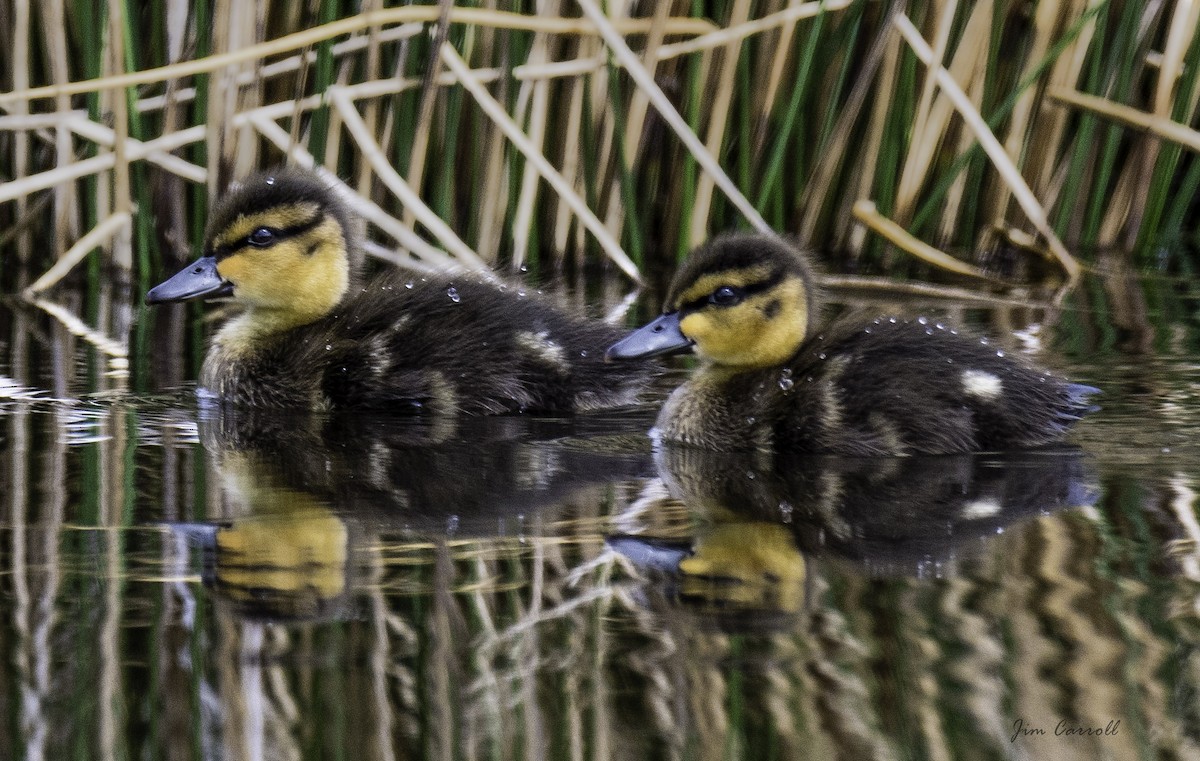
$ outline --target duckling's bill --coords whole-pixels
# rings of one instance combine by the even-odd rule
[[[695,343],[683,334],[680,325],[680,313],[675,311],[663,315],[627,336],[610,347],[605,354],[606,361],[640,359],[690,351]]]
[[[218,297],[231,295],[233,291],[233,284],[221,277],[218,271],[216,258],[211,255],[201,258],[167,280],[151,289],[146,296],[146,303],[151,305],[163,303],[184,301],[189,299]]]

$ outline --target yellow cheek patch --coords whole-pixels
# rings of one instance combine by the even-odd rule
[[[211,247],[218,248],[242,241],[255,230],[261,227],[268,227],[278,229],[286,229],[302,226],[313,222],[321,213],[320,205],[313,202],[307,202],[277,206],[261,212],[239,216],[227,227],[214,237]]]
[[[328,313],[344,296],[349,280],[349,267],[340,226],[331,218],[326,217],[322,223],[302,234],[286,238],[266,249],[245,248],[220,260],[217,265],[218,274],[234,285],[234,299],[247,305],[273,310],[276,323],[273,328],[307,323]]]
[[[680,330],[689,339],[696,341],[708,336],[712,331],[712,325],[707,314],[696,312],[683,317],[680,322]]]
[[[802,334],[806,334],[808,311],[807,293],[803,282],[795,278],[789,278],[770,290],[747,299],[744,304],[753,308],[759,312],[763,321],[770,323],[774,326],[787,327],[790,333],[797,330]]]
[[[807,301],[804,283],[798,278],[789,278],[775,287],[731,307],[710,306],[687,315],[681,319],[680,328],[684,335],[696,342],[696,354],[718,364],[739,367],[766,367],[782,363],[792,356],[804,341],[807,333]]]
[[[307,257],[305,253],[311,242],[306,236],[285,240],[267,249],[244,249],[219,261],[217,265],[218,274],[242,290],[258,284],[277,290],[290,290],[295,279],[303,276]]]
[[[269,249],[260,251],[253,249],[241,251],[219,261],[217,267],[218,275],[234,284],[234,298],[242,302],[259,306],[276,307],[286,305],[288,301],[302,295],[296,292],[297,241],[288,240]]]
[[[217,271],[221,278],[236,284],[244,281],[246,273],[250,270],[253,265],[248,260],[247,254],[236,254],[219,261],[217,265]]]
[[[758,367],[764,367],[783,363],[795,353],[803,342],[806,335],[806,313],[803,307],[804,301],[802,288],[799,294],[780,295],[780,308],[773,318],[768,319],[764,316],[753,342],[743,342],[742,349],[743,355],[739,364]],[[759,304],[755,311],[760,315],[765,315],[765,305]]]
[[[721,308],[711,308],[685,316],[680,323],[681,332],[696,343],[696,351],[700,356],[721,364],[743,364],[741,358],[754,343],[756,335],[761,329],[761,318],[756,317],[757,310],[750,309],[746,303],[735,307]]]
[[[673,308],[708,296],[720,286],[729,286],[743,288],[769,279],[772,274],[772,268],[766,265],[735,269],[703,275],[679,295]]]

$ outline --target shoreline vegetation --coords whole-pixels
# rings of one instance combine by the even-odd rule
[[[134,296],[194,256],[213,193],[256,167],[285,162],[321,166],[366,223],[367,256],[416,269],[497,267],[538,281],[567,275],[590,288],[612,273],[629,286],[659,282],[689,249],[718,231],[740,228],[773,229],[823,253],[830,285],[902,294],[1055,301],[1108,251],[1125,267],[1155,266],[1189,276],[1200,235],[1195,221],[1200,175],[1200,4],[1070,0],[1008,5],[866,1],[724,0],[602,4],[599,0],[386,6],[378,0],[319,0],[306,4],[201,0],[136,5],[117,0],[51,0],[43,5],[0,0],[0,27],[13,43],[0,49],[0,289],[38,300],[68,275],[85,284],[88,305],[77,318],[96,326],[105,282],[129,283]]]

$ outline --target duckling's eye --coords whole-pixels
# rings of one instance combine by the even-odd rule
[[[255,230],[248,236],[247,241],[252,245],[258,247],[265,247],[271,245],[275,240],[275,233],[272,229],[265,227],[260,227]]]
[[[712,293],[709,298],[710,303],[720,306],[730,306],[739,303],[743,297],[741,290],[731,286],[721,286]]]

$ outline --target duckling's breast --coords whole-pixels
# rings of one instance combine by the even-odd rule
[[[265,408],[320,409],[328,406],[320,388],[326,365],[313,348],[313,337],[307,329],[297,328],[279,335],[251,342],[235,343],[216,340],[207,354],[201,370],[199,382],[203,391],[220,399],[223,403],[240,407]]]
[[[776,407],[775,392],[769,387],[769,373],[759,372],[734,374],[710,367],[702,369],[686,383],[673,391],[660,413],[652,435],[656,438],[716,451],[742,451],[774,448],[772,412]]]

